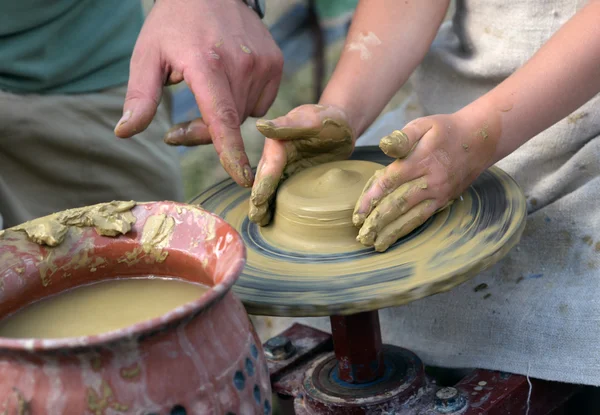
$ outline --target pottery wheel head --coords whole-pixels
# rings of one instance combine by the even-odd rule
[[[375,171],[392,162],[378,147],[360,147],[355,150],[351,160],[329,163],[307,169],[289,178],[279,189],[274,219],[268,227],[260,227],[248,220],[249,189],[242,188],[231,180],[225,180],[198,196],[194,202],[219,215],[239,232],[247,248],[246,266],[233,289],[250,314],[282,316],[321,316],[350,314],[405,304],[430,295],[449,290],[497,262],[518,242],[525,226],[526,212],[525,197],[513,179],[495,166],[485,172],[448,208],[438,213],[421,226],[394,244],[385,252],[379,253],[356,242],[357,231],[351,223],[353,208],[366,183]]]
[[[319,165],[300,172],[283,183],[277,194],[275,214],[272,223],[267,227],[260,229],[261,235],[273,245],[294,251],[315,252],[344,252],[355,249],[360,249],[361,245],[355,239],[359,230],[352,224],[352,214],[356,203],[367,182],[377,170],[382,169],[383,165],[374,162],[345,160]]]

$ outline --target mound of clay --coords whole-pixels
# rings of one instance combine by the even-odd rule
[[[274,218],[269,226],[261,229],[262,236],[271,244],[284,250],[331,253],[365,248],[355,240],[358,230],[352,223],[352,214],[356,203],[367,182],[376,171],[385,167],[380,164],[368,161],[346,160],[323,164],[306,169],[293,176],[281,185],[277,195]]]

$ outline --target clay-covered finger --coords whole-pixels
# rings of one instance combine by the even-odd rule
[[[169,145],[182,146],[190,146],[203,145],[213,143],[208,128],[201,117],[194,120],[174,125],[166,134],[164,138],[164,142]]]
[[[353,136],[348,127],[345,114],[338,108],[320,105],[302,105],[289,112],[287,115],[271,120],[259,119],[256,124],[258,130],[266,137],[279,140],[291,140],[316,137],[322,132],[332,137],[327,138],[341,138],[344,136]]]
[[[234,99],[229,82],[224,72],[214,65],[210,67],[203,67],[199,66],[191,67],[184,73],[185,79],[193,93],[205,123],[208,127],[215,149],[219,155],[220,163],[234,181],[245,187],[253,186],[254,176],[247,157],[241,135],[240,127],[242,114],[238,113],[237,105]]]
[[[373,211],[369,215],[360,229],[357,240],[365,246],[373,246],[379,232],[388,225],[427,197],[427,183],[425,177],[422,177],[403,184],[383,199]]]
[[[404,214],[402,215],[382,229],[378,234],[374,244],[375,251],[384,252],[399,239],[407,235],[421,225],[435,213],[435,202],[429,199],[421,202]]]
[[[403,158],[407,156],[410,151],[412,147],[410,144],[408,136],[403,131],[399,130],[395,130],[389,135],[381,139],[379,145],[380,149],[387,155],[394,158]]]
[[[422,137],[432,128],[432,124],[430,120],[426,118],[422,118],[413,121],[408,124],[401,130],[395,130],[389,135],[381,139],[379,145],[380,149],[387,155],[390,157],[402,159],[407,157],[412,151]]]
[[[270,222],[271,216],[271,209],[270,203],[266,203],[262,205],[254,205],[252,201],[250,201],[249,211],[248,216],[249,220],[261,226],[266,226]]]
[[[278,186],[281,176],[275,173],[273,174],[267,174],[260,177],[260,180],[255,180],[250,199],[254,204],[259,205],[266,203],[269,199],[275,192]]]
[[[251,221],[263,226],[267,224],[270,217],[270,206],[282,177],[287,161],[287,157],[285,147],[285,143],[267,139],[264,146],[262,156],[257,169],[255,181],[251,191],[249,218]]]
[[[317,135],[322,127],[318,115],[312,111],[299,111],[292,112],[285,116],[280,117],[273,120],[258,119],[256,123],[257,129],[266,137],[281,140],[289,140],[313,137]]]
[[[403,184],[412,180],[420,176],[420,172],[416,170],[407,171],[405,164],[401,161],[395,161],[382,170],[376,171],[372,178],[366,184],[363,191],[356,204],[353,214],[353,224],[358,227],[362,226],[365,220],[382,199],[391,193]]]

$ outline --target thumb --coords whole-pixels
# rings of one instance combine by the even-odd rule
[[[382,138],[379,145],[380,149],[389,157],[400,159],[406,158],[412,151],[421,138],[431,129],[433,125],[432,121],[427,118],[421,118],[411,122],[404,127],[403,130],[395,130],[389,135]]]
[[[251,200],[255,205],[261,205],[267,203],[270,197],[274,194],[283,175],[287,162],[287,157],[285,143],[274,140],[266,139],[262,156],[258,166],[254,185],[252,189]]]
[[[290,140],[315,137],[321,132],[326,125],[328,121],[340,121],[345,123],[341,110],[330,106],[316,105],[302,105],[289,112],[287,115],[271,120],[259,119],[256,123],[257,129],[266,137],[278,140]]]
[[[124,104],[122,117],[117,124],[114,131],[116,136],[123,138],[128,138],[146,129],[151,122],[155,115],[162,95],[163,79],[160,63],[155,49],[151,47],[146,49],[137,47],[131,59],[130,70],[130,75]],[[139,52],[140,48],[144,51]]]
[[[286,143],[279,141],[267,139],[264,147],[262,156],[258,166],[255,179],[250,198],[250,208],[248,216],[251,221],[265,227],[269,222],[271,217],[272,202],[283,175],[284,170],[287,162],[287,156],[285,147]]]
[[[208,129],[208,127],[204,122],[202,118],[196,118],[194,120],[174,125],[167,133],[164,138],[164,143],[175,146],[192,146],[208,144],[212,143],[212,138]]]

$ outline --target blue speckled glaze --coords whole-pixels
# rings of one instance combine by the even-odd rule
[[[253,395],[255,400],[259,405],[261,401],[261,394],[260,387],[257,385],[254,386]]]
[[[233,290],[239,296],[250,313],[262,315],[293,316],[319,316],[337,314],[347,314],[403,304],[425,296],[437,284],[445,289],[464,281],[494,262],[506,245],[512,247],[519,238],[525,223],[526,211],[525,198],[516,183],[500,169],[494,168],[483,173],[464,194],[464,198],[431,218],[410,234],[396,242],[384,253],[375,252],[372,248],[361,248],[349,252],[332,254],[292,252],[273,246],[262,237],[259,227],[248,220],[244,208],[248,203],[250,190],[242,188],[230,180],[220,182],[193,200],[207,210],[215,213],[234,226],[241,236],[249,253],[246,265]],[[418,247],[432,237],[452,238],[452,244],[442,246],[424,263],[417,260],[395,260],[406,251],[406,246],[410,245],[418,258]],[[434,269],[441,276],[425,290],[406,292],[400,283],[415,276],[417,266]],[[361,147],[356,150],[352,158],[380,163],[386,165],[393,161],[376,147]],[[327,276],[330,265],[342,270],[335,277],[319,278],[319,269]],[[477,236],[481,245],[460,251],[462,256],[457,257],[456,252],[471,242]],[[380,260],[381,267],[363,266],[371,260]],[[465,221],[456,229],[456,217],[464,217]],[[496,251],[488,247],[499,247]]]
[[[245,376],[242,371],[236,371],[233,378],[233,382],[236,388],[236,389],[240,390],[240,391],[244,389],[245,385]]]
[[[250,377],[254,376],[255,370],[254,364],[252,360],[249,358],[247,358],[245,362],[245,366],[247,375]]]
[[[269,400],[265,400],[264,403],[263,407],[264,411],[264,415],[270,415],[271,413],[271,405]]]
[[[258,358],[258,349],[256,345],[255,344],[251,344],[250,348],[250,352],[253,358],[256,359]]]

